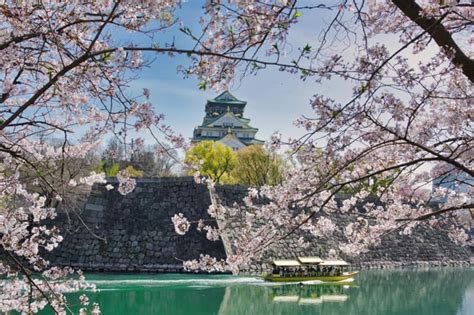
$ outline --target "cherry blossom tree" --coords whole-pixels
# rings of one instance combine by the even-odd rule
[[[314,81],[316,86],[336,81],[353,91],[349,99],[337,99],[316,93],[310,101],[315,117],[301,117],[294,123],[307,132],[302,138],[285,140],[278,134],[273,135],[271,147],[278,148],[285,144],[298,155],[299,163],[286,174],[283,185],[250,190],[244,206],[225,207],[217,202],[211,206],[209,213],[217,218],[245,213],[243,225],[232,245],[238,250],[228,257],[225,268],[236,269],[301,228],[316,237],[341,228],[348,240],[337,249],[351,256],[366,251],[388,233],[410,234],[413,228],[422,223],[447,232],[454,242],[462,244],[472,243],[465,229],[470,229],[473,217],[458,215],[474,208],[472,180],[473,176],[473,100],[474,64],[472,48],[473,5],[471,1],[396,1],[289,1],[209,1],[207,7],[208,17],[203,19],[204,32],[200,36],[187,31],[203,49],[227,54],[233,58],[220,58],[218,54],[193,57],[196,65],[207,65],[189,70],[203,80],[202,86],[220,86],[232,83],[236,77],[257,73],[273,66],[290,75],[297,75],[304,81]],[[318,36],[295,51],[290,28],[305,16],[313,14],[311,21],[317,21],[317,13],[330,18],[328,23],[305,22]],[[432,182],[448,180],[468,186],[467,191],[460,192],[440,187],[431,192]],[[336,211],[351,218],[349,226],[337,227],[331,220],[331,214]],[[186,267],[208,269],[210,257],[202,256],[200,260],[189,261]],[[344,190],[354,193],[338,206],[335,197]],[[384,185],[371,185],[375,180],[384,181]],[[375,197],[381,204],[368,201],[368,197]],[[254,202],[263,199],[271,201],[263,204]]]
[[[334,196],[343,189],[371,179],[390,175],[391,184],[376,193],[386,206],[364,205],[366,212],[363,217],[353,208],[368,195],[368,191],[361,189],[338,210],[355,217],[354,223],[344,228],[349,241],[342,249],[355,254],[378,241],[386,231],[401,230],[406,233],[421,221],[446,230],[459,242],[469,241],[455,220],[458,209],[473,209],[469,194],[438,190],[437,195],[447,195],[448,201],[434,209],[430,202],[434,195],[424,193],[422,186],[452,171],[472,175],[472,103],[473,61],[466,47],[473,43],[468,38],[472,20],[472,5],[463,1],[342,1],[301,3],[295,0],[205,1],[206,14],[202,19],[203,33],[199,34],[183,25],[180,30],[196,42],[195,47],[185,48],[161,41],[156,35],[180,24],[174,12],[181,4],[179,0],[156,1],[100,1],[77,4],[68,2],[26,2],[4,1],[0,3],[0,161],[0,239],[2,250],[0,273],[5,281],[1,282],[0,311],[36,312],[49,304],[56,313],[72,312],[63,293],[88,287],[81,279],[60,281],[72,273],[71,269],[50,268],[40,252],[54,249],[61,242],[60,230],[45,223],[56,215],[56,208],[75,210],[68,197],[77,189],[106,183],[103,174],[78,175],[67,172],[65,160],[79,158],[96,148],[107,133],[111,131],[128,143],[131,130],[145,130],[156,139],[163,138],[178,148],[184,145],[183,137],[173,133],[149,100],[150,92],[145,86],[142,95],[130,96],[126,89],[134,74],[147,64],[145,53],[190,56],[192,65],[181,68],[186,75],[199,77],[202,87],[224,88],[241,75],[253,74],[271,67],[319,83],[338,78],[352,86],[353,98],[343,101],[316,94],[312,100],[315,118],[302,117],[296,123],[307,130],[306,136],[288,141],[291,149],[302,157],[294,169],[287,173],[283,185],[250,191],[245,208],[225,208],[218,201],[209,182],[213,205],[208,211],[216,217],[247,211],[247,223],[235,245],[240,250],[223,262],[206,255],[184,266],[239,270],[238,266],[301,227],[316,235],[336,228],[330,220],[330,212],[336,210]],[[289,28],[310,12],[324,12],[334,15],[314,43],[304,44],[295,54],[290,52]],[[122,171],[118,189],[123,195],[134,189],[135,181]],[[40,136],[61,136],[62,145],[58,147],[39,141]],[[177,214],[173,220],[180,232],[190,228],[187,219]],[[115,35],[127,31],[145,40],[129,43]],[[212,240],[225,231],[199,224]],[[396,48],[381,43],[385,35],[399,40]],[[254,198],[266,197],[272,202],[254,206]],[[49,188],[47,195],[37,193],[36,185]],[[283,142],[275,135],[272,145],[277,148]],[[98,306],[92,305],[91,312],[100,313]],[[87,305],[88,299],[81,296],[80,303]],[[257,226],[257,219],[268,223]]]
[[[150,92],[145,86],[142,95],[130,96],[127,87],[138,71],[148,64],[141,52],[168,54],[208,54],[209,52],[178,48],[154,36],[175,26],[178,21],[174,14],[181,1],[177,0],[160,1],[97,1],[81,3],[69,2],[32,2],[0,1],[0,165],[0,242],[2,250],[0,267],[1,281],[0,312],[19,311],[23,313],[35,313],[49,304],[56,313],[72,313],[67,304],[78,302],[87,305],[87,299],[82,297],[80,301],[68,301],[62,293],[90,287],[79,274],[75,280],[60,280],[71,277],[71,269],[50,268],[48,262],[42,256],[42,252],[53,250],[62,240],[59,227],[51,227],[47,222],[56,217],[58,207],[70,215],[80,217],[78,206],[72,202],[73,196],[84,193],[94,184],[106,184],[105,175],[100,173],[80,174],[69,170],[67,161],[85,158],[89,152],[96,150],[105,136],[112,132],[126,144],[131,142],[130,131],[146,130],[152,137],[166,140],[178,148],[184,145],[183,137],[175,134],[163,122],[163,118],[149,101]],[[119,184],[117,188],[120,193],[127,194],[135,188],[135,181],[124,171],[118,173]],[[133,33],[140,42],[124,42],[119,35],[126,32]],[[48,137],[61,138],[61,145],[52,145],[41,140]],[[91,312],[100,313],[98,306],[92,305]],[[143,139],[134,139],[135,144],[143,143]],[[106,189],[114,189],[109,183]]]

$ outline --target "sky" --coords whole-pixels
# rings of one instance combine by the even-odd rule
[[[229,89],[232,94],[241,100],[247,101],[244,117],[251,119],[251,126],[258,128],[257,139],[268,140],[272,133],[279,131],[284,138],[301,136],[304,132],[293,125],[293,121],[302,114],[311,116],[310,98],[316,93],[321,93],[326,95],[350,97],[351,93],[350,88],[343,88],[336,82],[322,86],[309,80],[304,83],[298,76],[280,72],[275,68],[262,71],[255,76],[249,76],[241,80],[237,79]],[[188,139],[192,137],[193,129],[202,123],[206,101],[215,97],[223,91],[208,90],[204,91],[198,89],[198,81],[195,77],[185,78],[176,70],[179,64],[189,64],[186,56],[174,57],[153,55],[148,57],[155,59],[151,65],[138,73],[138,78],[131,83],[129,90],[132,94],[141,94],[144,87],[151,90],[151,101],[159,112],[165,114],[165,123],[171,126],[174,131],[181,134]],[[303,16],[299,18],[300,22],[293,26],[289,36],[296,47],[315,40],[319,34],[312,32],[317,29],[316,24],[325,23],[335,12],[318,10],[315,16]],[[194,31],[199,31],[198,19],[203,12],[201,1],[197,0],[190,0],[177,11],[177,15],[185,25]],[[184,46],[189,47],[192,43],[176,30],[156,37],[159,42],[168,41],[174,41],[177,47]],[[133,35],[121,34],[125,41]],[[150,139],[144,134],[140,134],[145,140]],[[136,43],[138,38],[133,38]]]

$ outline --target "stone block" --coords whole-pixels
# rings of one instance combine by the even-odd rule
[[[99,204],[87,203],[85,206],[85,210],[94,211],[98,211],[102,212],[104,210],[104,206],[103,206]]]

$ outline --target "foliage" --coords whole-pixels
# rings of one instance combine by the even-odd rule
[[[217,183],[227,183],[232,182],[230,173],[234,168],[236,164],[236,156],[232,149],[222,143],[211,141],[202,141],[186,152],[185,163],[195,166],[202,176],[207,176]],[[190,172],[194,174],[194,171]]]
[[[267,152],[261,145],[252,145],[241,149],[236,153],[237,161],[235,168],[232,170],[231,175],[234,179],[236,183],[253,186],[275,185],[281,183],[283,178],[282,175],[282,171],[283,163],[281,158],[274,153]]]
[[[112,162],[110,166],[107,167],[107,165],[105,161],[101,161],[101,171],[104,171],[107,177],[115,177],[120,170],[121,168],[119,164],[115,162]]]
[[[207,87],[219,87],[232,83],[237,74],[243,76],[257,73],[274,66],[289,75],[296,74],[304,81],[320,83],[311,100],[313,115],[300,116],[295,123],[306,133],[299,138],[286,140],[278,133],[273,135],[270,145],[276,149],[284,145],[299,155],[299,162],[285,174],[284,184],[250,191],[245,201],[245,222],[235,234],[239,236],[233,244],[238,250],[227,258],[228,268],[234,271],[254,259],[296,230],[303,229],[315,236],[329,235],[337,229],[345,235],[347,241],[338,245],[338,249],[349,255],[356,255],[381,242],[381,238],[388,233],[409,234],[419,224],[429,225],[445,233],[457,244],[472,244],[472,240],[463,228],[472,224],[459,215],[466,209],[474,209],[471,180],[474,176],[472,155],[474,146],[472,112],[474,65],[469,39],[472,23],[472,3],[468,1],[435,1],[393,0],[389,1],[350,1],[318,2],[306,6],[298,1],[254,2],[250,7],[247,2],[207,5],[206,32],[192,35],[200,40],[196,46],[233,56],[224,60],[217,55],[195,57],[196,63],[211,65],[197,73]],[[306,23],[317,36],[302,43],[289,30],[295,23]],[[428,189],[438,178],[454,178],[455,183],[466,185],[467,191],[455,191],[441,187]],[[214,205],[216,217],[241,214],[243,208]],[[334,210],[349,218],[348,226],[335,226],[330,219]],[[354,193],[340,206],[335,202],[336,195],[344,191]],[[192,267],[205,269],[210,258],[192,262]],[[381,204],[375,204],[365,199],[371,194],[378,198]],[[351,96],[333,90],[337,82],[339,90],[352,91]],[[313,23],[328,18],[328,23]],[[444,195],[446,202],[436,204]],[[253,202],[263,198],[269,203]],[[324,96],[317,91],[328,91]]]
[[[134,166],[129,165],[124,169],[128,176],[133,177],[142,177],[143,175],[143,171],[138,170],[133,167]]]

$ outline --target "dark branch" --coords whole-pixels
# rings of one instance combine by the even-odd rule
[[[392,0],[393,3],[409,18],[424,30],[428,32],[442,50],[454,50],[454,57],[452,61],[454,65],[461,67],[463,72],[470,81],[474,83],[474,61],[467,56],[456,43],[447,29],[441,24],[437,22],[436,18],[423,16],[421,15],[422,8],[413,0]]]

